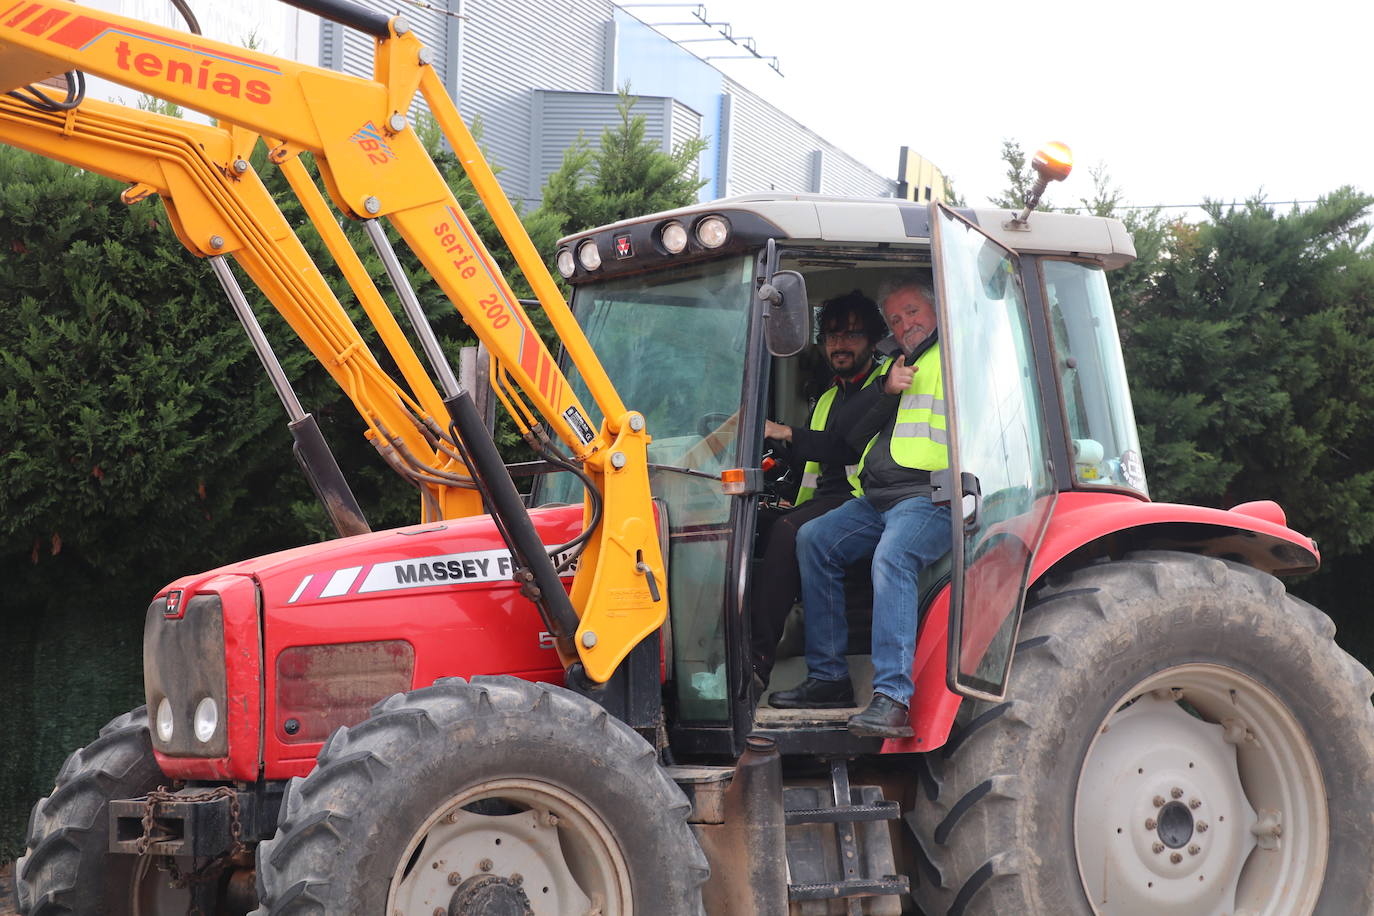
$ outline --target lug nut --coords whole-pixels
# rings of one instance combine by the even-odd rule
[[[1157,826],[1157,821],[1153,818],[1147,818],[1145,822],[1145,830],[1155,830]]]
[[[490,858],[485,858],[479,864],[479,869],[484,872],[488,872],[492,870],[494,864]]]
[[[1175,852],[1170,855],[1170,862],[1173,864],[1179,864],[1182,860],[1182,854]]]
[[[1177,799],[1181,798],[1184,793],[1182,789],[1177,787],[1172,788],[1170,793],[1172,798],[1176,800]]]
[[[1195,825],[1196,832],[1202,833],[1206,832],[1210,828],[1206,821],[1197,821]]]
[[[461,876],[457,871],[449,873],[447,877],[448,883],[452,886],[458,886],[461,882]]]
[[[559,818],[554,812],[547,812],[544,819],[547,825],[556,827],[559,823]]]
[[[1188,803],[1190,809],[1196,810],[1197,808],[1201,807],[1202,803],[1199,799],[1193,798]]]
[[[1193,844],[1188,846],[1188,854],[1195,856],[1201,852],[1201,848],[1197,844]]]
[[[1162,807],[1166,804],[1166,800],[1161,796],[1156,795],[1153,800],[1153,805],[1158,808]]]
[[[1155,842],[1152,847],[1153,852],[1156,854],[1162,853],[1165,848],[1164,844],[1160,842]]]

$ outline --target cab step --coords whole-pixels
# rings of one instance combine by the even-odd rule
[[[898,896],[909,892],[909,878],[897,875],[889,830],[883,822],[901,816],[897,802],[884,800],[877,786],[850,786],[847,758],[831,759],[831,786],[790,786],[783,790],[789,872],[788,897],[794,913],[809,916],[840,912],[857,916],[901,913]],[[843,909],[834,909],[842,901]]]

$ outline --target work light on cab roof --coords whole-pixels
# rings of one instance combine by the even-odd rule
[[[1030,214],[1038,205],[1043,194],[1051,181],[1063,181],[1072,171],[1072,152],[1066,144],[1056,141],[1047,143],[1036,152],[1031,164],[1038,177],[1036,182],[1027,195],[1023,211],[1008,224],[1008,228],[1025,229]]]

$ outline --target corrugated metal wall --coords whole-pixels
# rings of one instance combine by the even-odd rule
[[[439,11],[415,7],[386,0],[353,0],[361,5],[388,15],[402,15],[425,47],[434,52],[433,66],[443,82],[448,83],[454,62],[451,54],[447,53],[449,17]],[[374,39],[359,32],[326,20],[321,22],[320,65],[369,78],[373,75]],[[431,5],[442,6],[445,0],[435,0]]]
[[[671,119],[668,152],[677,149],[686,141],[700,138],[702,134],[703,115],[675,99],[669,99]]]
[[[492,164],[501,169],[498,177],[507,194],[530,208],[536,205],[542,177],[531,171],[533,89],[596,92],[611,88],[603,85],[606,44],[606,23],[611,17],[611,4],[605,0],[465,0],[464,55],[458,104],[469,124],[478,116],[482,124],[482,143]]]
[[[462,63],[451,19],[441,13],[404,5],[403,13],[425,43],[436,50],[435,67],[446,84],[455,87],[460,110],[468,122],[481,121],[481,141],[507,195],[530,210],[536,206],[543,182],[581,129],[595,143],[604,127],[614,122],[614,60],[613,4],[607,0],[446,0],[466,17],[461,24]],[[700,114],[676,100],[645,97],[635,111],[649,118],[651,135],[666,138],[669,147],[706,131],[720,137],[720,167],[726,195],[775,190],[862,196],[894,196],[898,183],[874,171],[745,88],[727,78],[721,124],[702,124]],[[321,35],[321,63],[363,75],[372,73],[372,42],[355,32],[325,22]],[[398,0],[357,0],[376,10],[394,14]]]
[[[726,108],[728,123],[721,125],[722,137],[728,137],[728,149],[722,156],[722,168],[726,177],[726,194],[734,195],[773,190],[855,196],[894,196],[897,181],[879,174],[737,83],[726,82],[729,104]]]
[[[619,126],[618,94],[611,92],[573,92],[537,90],[532,93],[531,110],[532,135],[529,173],[532,181],[531,206],[549,175],[561,165],[564,151],[575,143],[580,133],[592,150],[599,148],[603,130]],[[673,98],[638,96],[632,109],[632,116],[645,118],[645,138],[657,143],[660,149],[668,153],[684,140],[700,136],[702,116]]]

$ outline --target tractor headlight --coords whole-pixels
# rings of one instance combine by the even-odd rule
[[[156,730],[160,741],[166,743],[171,741],[174,731],[174,717],[170,702],[167,698],[163,697],[158,704],[156,712]]]
[[[661,233],[661,239],[664,249],[671,254],[681,253],[687,247],[688,235],[686,229],[680,222],[673,221],[664,226]]]
[[[215,700],[210,697],[205,697],[198,704],[195,711],[193,721],[193,728],[196,739],[202,743],[206,743],[214,736],[218,723],[218,709]]]
[[[571,250],[567,248],[563,248],[558,251],[556,261],[559,272],[565,278],[569,278],[574,274],[576,267],[574,256]]]
[[[586,271],[595,271],[601,266],[602,262],[595,239],[589,239],[580,244],[577,250],[578,260]]]
[[[715,249],[724,245],[729,236],[729,225],[723,217],[717,216],[707,216],[697,225],[696,234],[698,241],[705,247],[709,249]]]

